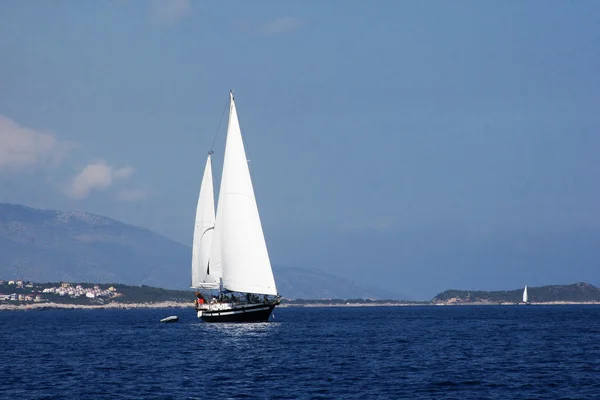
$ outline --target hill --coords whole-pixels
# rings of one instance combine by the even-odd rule
[[[319,271],[303,268],[286,268],[274,267],[274,273],[278,289],[282,293],[288,298],[301,299],[354,299],[358,298],[365,299],[395,299],[410,300],[406,295],[395,293],[374,288],[369,288],[361,286],[349,280]]]
[[[20,278],[37,281],[55,281],[141,284],[174,288],[184,288],[189,280],[187,269],[190,257],[188,247],[143,228],[125,224],[109,218],[83,212],[69,212],[41,210],[14,204],[0,204],[0,276],[5,279]]]
[[[533,303],[558,302],[600,302],[600,289],[587,283],[581,282],[568,285],[553,285],[538,287],[528,287],[528,291],[529,301]],[[502,303],[517,303],[522,302],[523,288],[507,291],[478,291],[456,290],[447,290],[437,295],[433,298],[432,303],[441,304],[458,304],[481,303],[499,304]]]
[[[139,303],[147,303],[174,302],[192,305],[195,297],[192,291],[162,289],[144,285],[140,286],[133,286],[121,284],[68,283],[60,282],[39,283],[26,281],[8,281],[0,280],[0,291],[1,295],[0,304],[33,304],[38,303],[45,304],[49,303],[60,304],[91,305],[102,305],[110,303],[122,303],[126,304]]]
[[[84,212],[68,212],[52,210],[41,210],[21,205],[0,203],[0,279],[22,279],[39,282],[77,282],[118,283],[132,285],[143,285],[173,289],[189,289],[191,256],[191,248],[162,236],[147,229],[122,223],[113,219]],[[361,297],[377,299],[384,298],[399,299],[401,295],[361,287],[347,280],[317,271],[299,268],[282,268],[273,266],[279,292],[286,298],[354,298]]]

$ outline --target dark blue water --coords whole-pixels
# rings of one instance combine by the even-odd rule
[[[0,312],[0,399],[116,399],[298,398],[425,399],[600,399],[600,306],[511,306],[433,307],[279,308],[275,310],[275,322],[260,324],[210,324],[199,322],[191,309],[117,310],[65,310],[14,312]],[[180,323],[160,325],[159,320],[169,315],[179,315]]]

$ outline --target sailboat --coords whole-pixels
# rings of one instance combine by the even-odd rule
[[[523,292],[522,302],[525,304],[530,304],[529,300],[528,299],[528,290],[527,285],[526,285]]]
[[[217,208],[215,214],[211,156],[213,151],[209,152],[202,180],[197,206],[192,251],[192,288],[197,289],[195,307],[198,318],[206,322],[256,322],[267,321],[276,305],[280,304],[281,298],[277,291],[255,197],[234,98],[233,91],[230,91],[229,116],[221,180]]]

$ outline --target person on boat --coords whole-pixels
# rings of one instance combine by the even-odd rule
[[[198,292],[197,295],[197,299],[196,301],[197,305],[203,305],[205,301],[204,297]]]

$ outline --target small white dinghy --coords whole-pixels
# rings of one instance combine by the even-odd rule
[[[176,322],[178,321],[178,317],[176,316],[170,316],[160,320],[161,323],[166,322],[164,323],[172,322]]]

